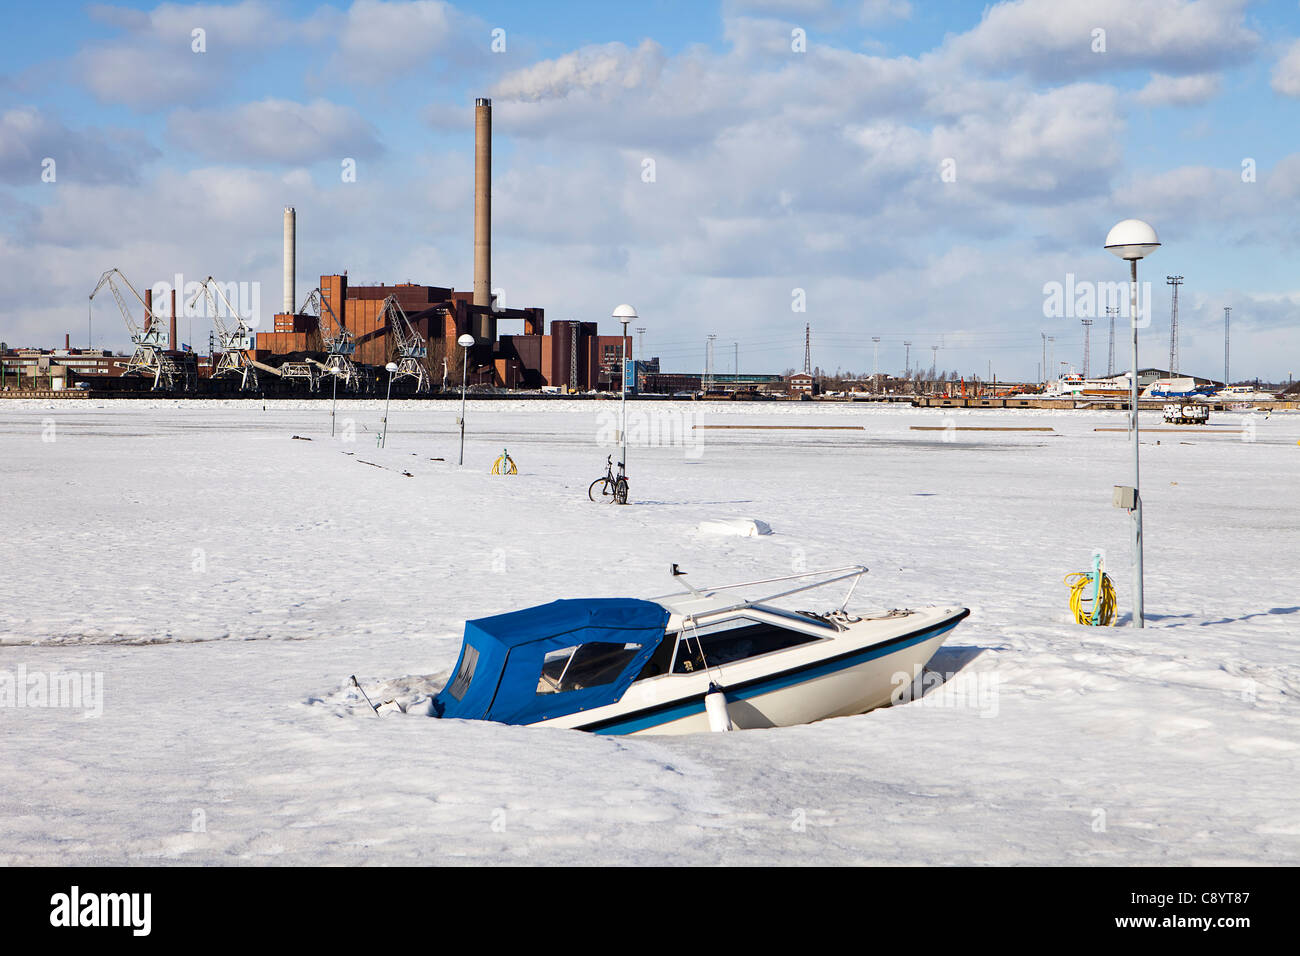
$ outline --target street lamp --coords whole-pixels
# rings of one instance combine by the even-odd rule
[[[1142,509],[1139,487],[1138,345],[1138,295],[1137,262],[1159,247],[1160,243],[1153,227],[1144,221],[1128,218],[1116,224],[1107,235],[1105,248],[1121,259],[1129,261],[1131,282],[1130,295],[1130,319],[1132,339],[1132,360],[1130,388],[1130,427],[1133,456],[1133,486],[1131,500],[1125,500],[1133,517],[1134,593],[1133,627],[1144,628]]]
[[[391,387],[394,374],[398,369],[398,365],[390,361],[386,366],[389,376],[382,433],[381,434],[381,447],[386,447],[386,440],[389,405],[391,398]]]
[[[462,394],[462,406],[459,420],[460,432],[460,451],[458,464],[463,465],[464,440],[465,428],[465,412],[467,372],[467,364],[469,349],[475,345],[475,340],[473,336],[467,333],[461,335],[457,340],[457,344],[463,349]]]
[[[631,321],[636,320],[638,316],[634,308],[628,304],[621,304],[613,311],[612,316],[621,322],[623,327],[622,350],[621,391],[621,412],[622,424],[621,428],[622,452],[620,467],[621,472],[626,473],[627,447],[627,422],[626,415],[627,373],[628,357],[627,353],[628,333],[628,326]]]

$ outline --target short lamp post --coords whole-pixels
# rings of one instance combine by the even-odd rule
[[[622,472],[626,474],[627,448],[627,424],[626,409],[628,353],[627,355],[628,331],[629,323],[639,317],[632,305],[620,304],[611,315],[622,323],[623,331],[622,344],[621,393],[621,455],[620,468]]]
[[[1144,628],[1142,506],[1139,488],[1139,456],[1138,317],[1138,296],[1137,262],[1160,246],[1155,229],[1146,222],[1135,219],[1126,219],[1116,224],[1107,235],[1104,248],[1130,263],[1130,317],[1132,350],[1130,380],[1130,425],[1133,465],[1133,486],[1131,495],[1122,500],[1122,504],[1130,510],[1133,518],[1133,561],[1134,565],[1133,586],[1134,596],[1133,627]]]
[[[467,333],[462,335],[457,339],[457,343],[463,351],[462,390],[462,406],[459,420],[460,432],[460,450],[458,464],[463,465],[465,428],[467,366],[469,350],[474,346],[476,341],[472,335]]]
[[[386,439],[389,410],[389,406],[391,398],[391,388],[394,375],[398,370],[398,364],[389,361],[386,366],[389,375],[384,416],[381,437],[381,447],[386,448]]]

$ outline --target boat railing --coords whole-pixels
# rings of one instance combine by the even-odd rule
[[[721,592],[831,575],[824,580],[819,580],[756,597],[742,598],[730,604],[723,602],[709,606],[700,612],[710,614],[721,613],[789,596],[851,579],[852,583],[839,607],[839,611],[844,611],[855,590],[859,580],[869,569],[861,564],[836,568],[797,573],[759,580],[701,588],[694,587],[686,582],[687,591],[680,593],[701,598],[711,598]],[[673,564],[672,573],[673,578],[682,578],[686,573]]]

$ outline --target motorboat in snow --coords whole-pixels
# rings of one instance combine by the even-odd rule
[[[614,734],[680,734],[701,731],[778,727],[862,713],[890,702],[902,685],[910,684],[969,610],[955,606],[918,608],[860,617],[845,610],[865,567],[854,566],[705,589],[688,586],[686,591],[646,600],[615,598],[566,600],[467,622],[462,647],[452,677],[432,702],[433,715]],[[823,613],[789,611],[768,602],[842,581],[852,581],[840,607]],[[776,592],[748,598],[741,594],[774,587]],[[673,575],[684,581],[684,573],[673,567]]]

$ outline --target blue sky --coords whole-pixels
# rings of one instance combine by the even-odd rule
[[[1131,215],[1151,220],[1165,244],[1142,268],[1156,290],[1142,361],[1161,366],[1168,360],[1168,273],[1182,274],[1182,366],[1203,375],[1222,375],[1222,306],[1233,306],[1233,377],[1300,374],[1296,268],[1300,191],[1300,5],[1290,0],[1026,0],[994,4],[892,0],[731,0],[709,3],[447,3],[368,0],[331,4],[246,0],[220,4],[41,4],[12,8],[0,53],[0,340],[43,345],[86,340],[86,295],[103,269],[118,266],[139,285],[211,274],[259,288],[259,326],[279,307],[279,211],[291,203],[299,213],[299,299],[319,274],[347,269],[354,280],[470,286],[472,98],[495,99],[493,278],[509,305],[542,305],[550,318],[604,319],[617,302],[633,301],[644,318],[646,348],[674,369],[699,370],[707,334],[717,334],[722,369],[739,343],[742,370],[782,371],[801,364],[804,323],[813,325],[814,363],[829,370],[872,371],[871,335],[881,335],[880,367],[901,370],[905,339],[943,369],[1021,379],[1037,376],[1042,332],[1056,335],[1058,357],[1082,364],[1082,331],[1076,319],[1043,315],[1047,283],[1123,281],[1124,266],[1099,249],[1110,224]],[[125,346],[120,318],[96,314],[95,345]],[[1105,364],[1104,316],[1093,329],[1092,372]],[[206,29],[206,52],[191,52],[193,28]],[[355,160],[357,182],[341,181],[340,163]],[[43,160],[56,161],[56,181],[41,181]],[[505,52],[491,51],[494,29],[505,30]]]

